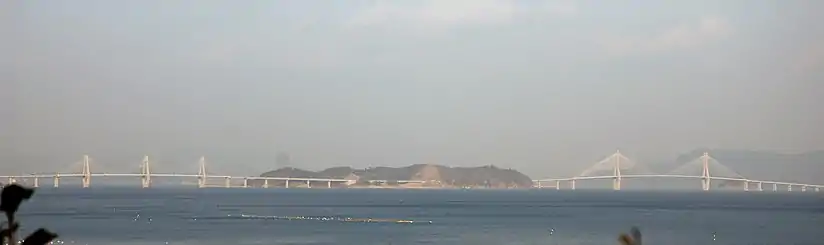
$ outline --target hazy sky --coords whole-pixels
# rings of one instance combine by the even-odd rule
[[[699,147],[753,149],[793,152],[824,149],[824,14],[824,1],[714,1],[496,1],[478,0],[396,1],[164,1],[40,1],[6,0],[0,6],[0,171],[44,171],[77,162],[85,152],[110,169],[135,169],[144,153],[160,159],[156,169],[196,171],[197,156],[206,155],[214,169],[243,174],[255,174],[273,168],[277,152],[288,152],[294,166],[315,169],[336,165],[366,166],[429,163],[464,166],[490,164],[519,169],[534,177],[573,175],[619,148],[631,158],[649,161],[672,160],[676,155]]]

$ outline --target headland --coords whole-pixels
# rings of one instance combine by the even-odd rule
[[[363,169],[356,169],[349,167],[333,167],[318,172],[289,167],[263,173],[261,177],[321,178],[350,180],[348,184],[336,184],[336,187],[355,188],[481,188],[511,189],[516,188],[531,188],[533,184],[531,179],[524,174],[512,169],[503,169],[492,165],[475,167],[451,167],[439,165],[420,164],[403,167],[375,167]],[[290,182],[290,186],[297,187],[304,183],[298,183]],[[261,185],[260,181],[252,181],[250,185]],[[411,180],[416,182],[403,182]]]

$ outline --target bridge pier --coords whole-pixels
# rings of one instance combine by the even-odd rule
[[[269,184],[268,179],[264,179],[263,188],[269,188]]]
[[[806,185],[802,185],[801,188],[801,192],[806,192],[807,188],[807,186]]]
[[[537,181],[537,188],[540,189],[542,188],[542,182],[541,181]]]
[[[573,179],[574,180],[570,180],[570,186],[571,190],[575,190],[576,188],[576,181]]]
[[[702,189],[704,191],[709,191],[711,186],[711,179],[706,177],[705,177],[701,179]]]
[[[306,181],[307,188],[311,188],[310,182],[311,181],[307,180]]]
[[[617,177],[613,179],[613,190],[621,190],[621,177]]]
[[[788,192],[792,192],[792,185],[787,185],[787,190]]]
[[[556,183],[555,184],[556,190],[560,190],[560,181],[555,181]]]
[[[231,177],[225,177],[224,187],[227,188],[231,188]]]
[[[59,181],[60,177],[59,174],[56,174],[53,178],[53,186],[54,188],[58,188],[59,186]]]
[[[327,183],[327,187],[331,189],[332,187],[332,181],[328,181]]]
[[[820,187],[816,187],[815,190],[815,192],[819,192],[820,191]]]
[[[744,181],[744,190],[745,192],[749,191],[749,181]]]
[[[285,184],[285,188],[287,188],[288,190],[289,186],[289,179],[286,179]]]
[[[777,183],[773,183],[773,191],[778,191],[778,184]]]
[[[757,182],[757,189],[760,193],[761,192],[763,191],[763,187],[762,186],[763,182]]]
[[[90,179],[91,178],[83,176],[85,177],[82,178],[82,187],[85,188],[89,188],[90,186]]]
[[[35,188],[39,188],[39,179],[38,177],[34,177],[34,180],[33,178],[34,183],[33,184]]]
[[[15,182],[16,180],[12,177],[8,177],[7,183],[10,184],[16,183]]]
[[[146,176],[142,177],[142,188],[147,188],[151,187],[151,182],[150,178],[151,177]]]
[[[244,178],[243,184],[243,188],[248,188],[248,178]]]

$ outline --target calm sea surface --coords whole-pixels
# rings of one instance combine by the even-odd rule
[[[726,192],[694,193],[535,190],[523,191],[459,190],[214,189],[136,189],[117,188],[57,189],[43,188],[23,207],[20,219],[27,233],[39,226],[44,226],[60,234],[65,244],[185,244],[189,245],[234,244],[399,244],[616,244],[617,235],[637,225],[643,231],[645,244],[754,244],[824,244],[824,193],[762,193]],[[414,219],[415,223],[325,221],[321,218]],[[275,216],[311,216],[319,219],[274,219]]]

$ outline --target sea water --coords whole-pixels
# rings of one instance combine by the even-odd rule
[[[743,244],[792,244],[803,245],[824,244],[824,193],[806,192],[685,192],[513,190],[386,190],[364,189],[182,189],[156,188],[142,189],[93,187],[89,189],[41,188],[22,208],[19,219],[25,234],[41,226],[60,234],[58,243],[90,245],[153,244],[215,245],[220,244],[378,244],[382,245],[425,244],[473,245],[490,244],[618,244],[617,236],[635,226],[641,229],[645,244]]]

